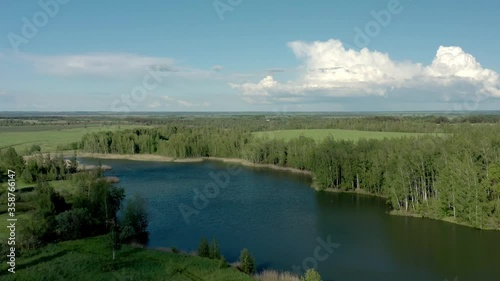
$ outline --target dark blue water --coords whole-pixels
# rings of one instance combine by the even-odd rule
[[[140,162],[124,160],[101,160],[102,163],[114,167],[106,174],[119,177],[128,197],[138,193],[148,202],[150,213],[150,247],[174,247],[186,251],[196,251],[201,237],[217,238],[223,253],[229,261],[236,261],[242,248],[248,248],[255,256],[259,269],[270,268],[286,271],[301,271],[314,265],[326,280],[351,281],[381,280],[438,281],[448,280],[467,281],[500,281],[500,232],[482,231],[438,221],[386,215],[387,207],[384,200],[367,196],[321,192],[316,192],[309,187],[311,181],[308,177],[279,171],[227,165],[217,162],[187,163]],[[100,160],[86,158],[80,161],[95,164]],[[196,198],[196,194],[208,194],[203,200]]]

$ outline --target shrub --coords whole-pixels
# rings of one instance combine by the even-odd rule
[[[212,242],[212,245],[210,249],[210,257],[211,259],[215,259],[217,260],[221,258],[220,248],[219,247],[218,243],[215,238],[214,238]]]
[[[64,240],[68,240],[79,239],[87,236],[91,227],[91,218],[90,214],[88,210],[83,208],[77,208],[61,213],[56,216],[56,232],[60,239]]]
[[[255,262],[254,258],[247,248],[246,250],[246,248],[241,251],[240,260],[240,270],[245,273],[250,275],[254,273],[255,271]]]
[[[148,215],[145,203],[143,199],[137,194],[136,194],[134,198],[128,201],[123,213],[121,220],[122,230],[122,239],[127,242],[134,242],[145,243],[147,240]]]
[[[227,261],[224,256],[221,256],[219,262],[219,269],[229,268],[227,267],[229,267],[229,263],[228,265]]]
[[[202,257],[206,257],[209,258],[210,256],[210,247],[208,242],[206,238],[202,238],[200,242],[200,244],[198,248],[198,256]]]
[[[24,170],[21,175],[21,178],[24,182],[29,183],[33,183],[35,179],[35,178],[31,172],[30,173],[29,169],[24,169]]]
[[[312,268],[313,269],[308,269],[305,274],[304,277],[301,278],[301,281],[322,281],[322,279],[320,275],[316,270]]]

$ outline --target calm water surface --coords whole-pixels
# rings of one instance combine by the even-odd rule
[[[80,162],[97,164],[99,161],[114,168],[106,174],[121,178],[119,185],[125,188],[128,197],[138,193],[147,201],[150,209],[150,247],[174,247],[187,251],[195,251],[201,237],[217,238],[223,253],[229,261],[236,261],[242,248],[247,247],[255,256],[259,269],[268,268],[291,271],[317,264],[318,270],[326,280],[345,281],[365,281],[369,280],[392,281],[401,280],[428,281],[500,281],[500,232],[482,231],[438,221],[385,215],[386,205],[384,200],[367,196],[321,192],[316,192],[309,187],[311,180],[304,176],[264,169],[241,167],[229,177],[230,181],[214,198],[208,198],[208,204],[196,214],[190,215],[187,223],[178,206],[204,207],[201,201],[194,205],[195,190],[202,192],[207,184],[216,184],[210,173],[228,173],[230,166],[218,162],[182,163],[140,162],[124,160],[101,160],[85,158]],[[331,241],[330,247],[323,247]]]

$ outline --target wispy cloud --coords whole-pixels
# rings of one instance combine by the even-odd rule
[[[149,108],[155,109],[161,107],[162,105],[160,102],[156,101],[148,105]]]
[[[216,72],[219,72],[223,70],[223,66],[219,65],[213,65],[211,69]]]
[[[49,56],[45,56],[29,54],[20,54],[19,57],[23,60],[33,65],[38,72],[59,76],[76,76],[81,75],[110,77],[113,76],[121,76],[143,72],[149,69],[160,69],[166,72],[173,72],[177,71],[174,65],[174,60],[170,58],[144,56],[132,54],[118,53],[97,53],[93,54],[63,55]]]
[[[195,103],[184,100],[178,100],[179,105],[182,107],[206,107],[210,106],[210,103],[208,102],[199,103]]]
[[[168,72],[175,71],[174,60],[169,58],[150,57],[131,54],[112,54],[100,53],[98,54],[66,55],[56,56],[44,56],[28,54],[24,54],[20,55],[22,59],[33,65],[37,71],[58,76],[75,76],[80,75],[103,76],[120,76],[142,72],[151,69],[161,69]]]
[[[303,61],[301,77],[294,81],[283,82],[277,81],[272,75],[268,75],[258,82],[250,83],[230,84],[230,86],[241,91],[243,100],[250,103],[297,102],[328,97],[386,96],[390,93],[403,89],[414,89],[417,94],[419,90],[431,91],[435,90],[442,100],[446,99],[442,92],[448,97],[456,95],[463,95],[464,89],[470,94],[478,92],[494,97],[500,97],[500,82],[498,73],[482,67],[473,56],[465,52],[459,47],[454,46],[448,47],[441,46],[438,50],[432,63],[427,66],[406,61],[393,61],[388,54],[366,49],[358,50],[346,49],[340,41],[334,39],[324,42],[319,41],[310,43],[301,41],[292,42],[288,44],[298,59]]]
[[[281,68],[270,68],[272,69],[268,69],[267,72],[270,73],[280,73],[285,72],[285,69]]]
[[[210,106],[210,102],[202,102],[196,101],[198,102],[191,101],[184,99],[175,98],[167,95],[161,96],[158,100],[153,103],[156,107],[160,107],[161,105],[168,106],[176,105],[180,107],[206,107]]]

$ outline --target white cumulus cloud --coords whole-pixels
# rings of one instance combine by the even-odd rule
[[[436,93],[443,92],[448,96],[456,94],[463,96],[465,86],[471,95],[478,91],[485,95],[496,97],[500,97],[500,82],[498,73],[492,70],[483,68],[472,55],[466,53],[459,47],[439,47],[434,60],[431,65],[425,66],[421,64],[407,61],[395,61],[387,54],[365,48],[359,51],[345,48],[340,41],[331,39],[325,42],[306,42],[298,41],[287,44],[297,58],[303,62],[302,71],[299,78],[293,81],[280,82],[275,80],[273,76],[266,76],[261,81],[254,83],[230,84],[230,86],[241,91],[243,100],[250,103],[268,103],[284,101],[295,102],[318,99],[328,97],[385,96],[392,92],[410,89],[417,93],[421,89],[427,92],[433,88]],[[441,99],[445,99],[444,93]]]

